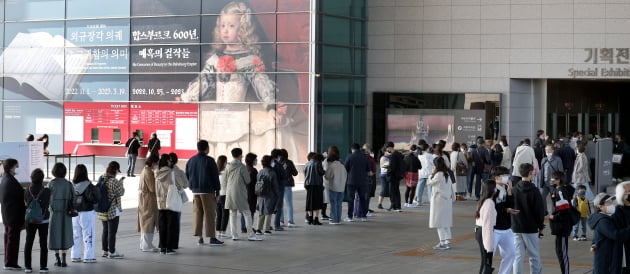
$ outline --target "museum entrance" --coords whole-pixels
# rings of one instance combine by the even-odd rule
[[[559,134],[565,135],[577,132],[596,135],[603,137],[620,132],[624,136],[628,136],[630,132],[630,108],[623,106],[624,95],[630,91],[630,81],[610,80],[556,80],[548,79],[547,84],[547,132],[555,139]]]

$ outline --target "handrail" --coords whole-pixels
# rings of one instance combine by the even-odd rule
[[[46,171],[47,177],[45,178],[52,178],[50,177],[49,166],[49,161],[50,157],[54,157],[55,163],[58,162],[59,157],[60,158],[68,158],[68,167],[67,165],[68,171],[67,176],[71,176],[70,175],[72,168],[71,169],[72,158],[84,158],[91,157],[92,159],[93,176],[93,180],[96,180],[95,165],[95,159],[96,155],[95,154],[87,155],[83,155],[61,154],[47,154],[49,155],[45,155],[46,159]],[[78,160],[74,162],[78,163]]]

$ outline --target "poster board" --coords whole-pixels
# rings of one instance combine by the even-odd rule
[[[45,170],[46,161],[44,155],[44,151],[43,142],[35,141],[33,142],[10,142],[0,143],[0,160],[4,160],[9,158],[13,158],[17,160],[19,165],[18,171],[15,177],[21,183],[30,183],[30,174],[34,169],[38,168]]]

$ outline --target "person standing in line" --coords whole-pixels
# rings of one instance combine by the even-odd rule
[[[119,163],[115,161],[111,161],[108,165],[104,174],[99,177],[99,182],[103,182],[107,190],[107,198],[110,203],[109,209],[105,212],[97,212],[97,218],[102,221],[103,228],[102,233],[102,247],[103,253],[102,257],[113,259],[120,259],[124,258],[124,255],[116,251],[116,236],[118,229],[120,220],[120,216],[122,212],[121,197],[125,194],[124,183],[124,176],[120,179],[116,179],[116,175],[121,172]],[[105,197],[101,197],[101,199],[105,199]]]
[[[277,198],[274,220],[274,231],[282,231],[285,229],[280,225],[281,213],[283,211],[284,201],[284,195],[285,187],[288,186],[288,177],[286,164],[281,164],[282,156],[281,149],[273,149],[271,152],[271,156],[273,159],[271,166],[276,174],[276,176],[279,186],[278,192],[279,196],[275,198]]]
[[[138,155],[138,151],[141,145],[140,144],[139,140],[138,133],[134,131],[131,138],[129,138],[125,144],[127,148],[128,167],[127,172],[127,176],[131,177],[135,177],[134,173],[135,169],[136,160]]]
[[[554,150],[552,145],[548,145],[545,147],[546,157],[542,160],[540,172],[538,175],[541,191],[544,210],[548,214],[547,196],[554,191],[554,185],[552,181],[552,174],[557,171],[564,172],[563,164],[561,160],[558,156],[554,155]]]
[[[96,216],[94,206],[100,199],[99,193],[89,179],[88,171],[85,165],[80,164],[75,167],[74,177],[72,181],[75,198],[75,207],[78,212],[78,216],[72,218],[73,234],[73,246],[71,252],[72,262],[96,263],[94,238],[96,237]]]
[[[149,152],[149,156],[153,155],[160,156],[159,151],[161,148],[161,143],[157,136],[157,135],[155,132],[151,134],[151,138],[149,139],[148,146]]]
[[[463,152],[461,152],[461,148],[459,143],[452,143],[452,151],[450,155],[450,168],[456,176],[456,200],[465,200],[464,196],[465,196],[467,188],[467,175],[459,175],[457,171],[457,165],[461,166],[466,167],[465,173],[467,173],[468,167],[468,163],[466,158]]]
[[[182,193],[184,192],[184,189],[189,188],[190,184],[189,183],[185,172],[177,166],[178,158],[176,153],[172,152],[168,154],[170,159],[169,166],[172,170],[175,183],[181,188],[179,192]],[[174,238],[177,239],[174,249],[179,249],[179,241],[181,229],[181,212],[177,212],[177,222],[178,226],[176,226],[173,233],[175,234]],[[186,195],[188,194],[183,193]]]
[[[512,168],[511,167],[512,161],[512,152],[508,144],[507,139],[505,135],[502,135],[499,144],[501,145],[503,152],[503,156],[500,165],[508,169]]]
[[[455,198],[453,191],[452,185],[455,179],[452,175],[445,163],[443,157],[435,157],[433,171],[427,183],[432,187],[430,202],[429,228],[437,228],[440,243],[432,248],[442,250],[451,249],[450,240],[452,239],[451,230],[453,223],[452,219],[453,215],[452,208],[452,203]]]
[[[257,197],[255,191],[255,186],[257,179],[258,172],[255,167],[257,164],[257,155],[253,153],[248,153],[245,157],[245,162],[250,178],[250,184],[247,185],[247,190],[248,202],[252,220],[253,227],[255,223],[254,221],[255,211],[256,213]],[[256,228],[253,228],[253,231],[256,232]]]
[[[511,229],[511,215],[518,214],[518,210],[513,209],[514,205],[514,198],[512,192],[512,184],[510,180],[510,170],[502,166],[499,166],[492,169],[492,177],[496,184],[497,194],[494,198],[496,213],[497,211],[496,223],[494,227],[494,246],[493,250],[497,250],[498,247],[502,258],[498,273],[501,274],[505,274],[512,273],[512,269],[515,256],[514,235]]]
[[[4,270],[22,270],[22,267],[18,265],[19,248],[20,236],[24,223],[26,207],[23,199],[24,195],[24,190],[15,177],[19,168],[19,164],[17,160],[10,158],[2,162],[4,174],[0,184],[0,199],[2,218],[4,226]]]
[[[416,191],[419,178],[419,171],[421,167],[421,164],[418,158],[417,147],[415,144],[410,147],[410,151],[404,158],[406,168],[405,181],[406,186],[405,195],[405,207],[410,208],[415,207],[413,203]]]
[[[615,194],[616,208],[612,216],[613,220],[618,228],[623,228],[630,227],[630,181],[626,181],[617,184],[615,188]],[[623,241],[623,251],[625,258],[626,266],[622,269],[624,274],[626,273],[630,273],[630,240],[627,239]],[[583,230],[585,233],[585,228]]]
[[[225,170],[227,163],[227,158],[225,155],[221,155],[217,158],[217,162],[216,162],[219,175],[220,188],[219,195],[216,207],[216,230],[218,234],[218,238],[231,238],[226,232],[228,226],[229,218],[229,211],[225,207],[225,203],[227,186],[227,182],[225,178]]]
[[[273,158],[269,155],[264,155],[261,160],[262,168],[258,173],[256,182],[263,182],[263,191],[258,195],[257,208],[259,215],[256,234],[259,235],[263,235],[263,229],[264,231],[264,235],[270,235],[272,234],[270,225],[272,216],[276,208],[276,204],[279,195],[278,190],[279,186],[277,180],[276,175],[271,165]]]
[[[178,246],[178,238],[177,231],[179,226],[178,211],[168,207],[167,200],[169,189],[171,185],[175,185],[178,192],[183,189],[174,179],[175,177],[170,166],[170,156],[167,154],[162,154],[158,163],[158,169],[155,174],[156,184],[156,193],[159,216],[158,219],[159,241],[158,245],[161,254],[172,255],[176,254],[175,250]]]
[[[511,226],[514,233],[514,242],[516,251],[516,255],[513,267],[513,274],[521,274],[523,270],[523,260],[527,251],[529,257],[530,273],[535,274],[542,273],[542,266],[540,258],[539,240],[539,236],[544,228],[544,223],[545,211],[542,205],[543,201],[539,190],[532,182],[534,176],[534,166],[529,163],[524,163],[518,168],[522,178],[514,187],[512,191],[514,198],[514,209],[519,210],[518,214],[512,215]]]
[[[332,225],[338,225],[341,221],[342,207],[344,192],[346,187],[347,175],[348,175],[345,167],[339,160],[339,149],[335,146],[330,146],[327,153],[325,173],[324,179],[328,182],[328,190],[329,194],[331,209],[331,218],[329,222]]]
[[[473,163],[472,150],[469,150],[468,145],[465,143],[461,143],[460,148],[461,153],[464,155],[468,169],[467,173],[465,177],[466,191],[468,193],[464,193],[464,199],[469,199],[472,197],[473,189],[472,172],[473,174]]]
[[[363,221],[367,221],[366,215],[367,205],[365,205],[367,192],[367,177],[371,169],[368,158],[364,154],[357,143],[351,145],[351,153],[347,158],[344,164],[347,174],[347,184],[346,182],[347,194],[349,199],[347,217],[344,221],[353,222],[354,210],[354,203],[355,193],[358,193],[359,211],[357,214]]]
[[[35,236],[37,233],[39,235],[40,257],[40,273],[44,273],[48,272],[47,264],[48,254],[48,247],[47,243],[48,239],[49,220],[50,214],[49,208],[50,202],[50,189],[43,187],[44,173],[41,169],[37,168],[31,174],[31,186],[24,193],[24,200],[27,206],[34,200],[38,201],[42,210],[42,220],[38,223],[26,223],[26,243],[24,249],[24,256],[25,272],[28,273],[32,272],[32,252]]]
[[[321,225],[318,216],[323,203],[323,177],[325,174],[322,163],[323,159],[323,154],[312,152],[307,155],[308,161],[304,167],[304,175],[305,177],[304,186],[307,192],[306,195],[306,202],[305,209],[308,215],[307,220],[309,225]]]
[[[421,163],[421,168],[419,171],[419,179],[417,188],[416,199],[418,207],[423,205],[423,198],[425,187],[426,185],[427,193],[427,199],[430,200],[431,198],[431,186],[427,185],[427,179],[432,175],[434,165],[433,164],[434,157],[432,149],[427,143],[420,145],[420,149],[424,152],[418,156]]]
[[[298,176],[298,171],[296,168],[294,163],[288,157],[288,151],[285,149],[280,149],[282,161],[281,162],[284,167],[287,174],[288,184],[284,189],[284,202],[287,208],[286,216],[284,210],[280,210],[281,218],[281,225],[285,224],[284,223],[284,218],[288,217],[287,221],[286,226],[292,228],[297,226],[294,221],[293,208],[293,195],[292,191],[295,184],[294,176]]]
[[[571,148],[569,138],[568,136],[558,143],[560,147],[557,151],[557,156],[561,159],[564,169],[562,170],[565,175],[565,180],[568,182],[573,182],[572,177],[576,159],[576,149]]]
[[[586,188],[586,196],[589,201],[592,201],[594,197],[590,187],[591,176],[590,175],[589,162],[588,158],[585,153],[586,147],[586,143],[580,142],[577,146],[577,154],[573,171],[572,179],[573,187],[577,189],[581,184]]]
[[[402,154],[394,149],[394,142],[388,142],[386,148],[391,154],[390,164],[387,173],[388,179],[390,183],[390,196],[391,206],[389,210],[396,212],[401,212],[400,181],[404,178],[405,174],[404,159]]]
[[[568,239],[571,233],[572,227],[571,218],[569,209],[559,209],[558,207],[554,206],[552,212],[548,216],[551,230],[551,234],[556,236],[555,243],[555,250],[559,262],[560,268],[562,274],[570,273],[568,250]],[[554,192],[551,193],[552,203],[553,205],[563,200],[566,201],[569,207],[571,206],[569,201],[571,196],[572,198],[576,190],[568,183],[564,181],[564,173],[560,171],[557,171],[552,174],[552,181],[554,184]]]
[[[475,237],[479,245],[481,257],[480,274],[490,274],[495,270],[492,266],[492,260],[495,246],[494,229],[496,222],[497,212],[495,208],[494,198],[498,195],[496,188],[496,183],[491,180],[485,180],[482,186],[482,192],[483,196],[478,203],[475,215],[476,220]]]
[[[530,140],[527,138],[523,140],[523,144],[517,147],[515,151],[512,166],[512,180],[511,180],[513,184],[517,184],[521,179],[520,170],[520,166],[525,163],[531,164],[534,168],[534,174],[537,174],[540,166],[533,149],[530,145]]]
[[[56,163],[53,167],[51,172],[54,177],[48,184],[51,194],[50,211],[51,209],[49,237],[49,249],[55,251],[55,255],[56,261],[55,266],[66,267],[66,251],[73,246],[72,218],[68,214],[69,209],[68,205],[74,201],[74,190],[72,184],[64,178],[67,173],[67,167],[62,163]]]
[[[490,153],[491,159],[491,168],[493,167],[500,166],[502,162],[503,158],[503,150],[502,146],[498,143],[497,143],[492,146],[492,149]]]
[[[242,163],[243,153],[241,148],[233,148],[231,152],[233,160],[227,164],[225,171],[225,178],[227,187],[226,196],[225,208],[230,211],[230,224],[232,235],[232,240],[239,240],[238,228],[238,212],[245,216],[246,230],[249,234],[247,239],[250,241],[259,241],[263,240],[256,236],[252,229],[252,223],[253,221],[247,200],[247,185],[252,183],[247,167]]]
[[[379,195],[377,209],[384,209],[382,205],[384,198],[390,197],[389,188],[389,180],[387,174],[389,167],[391,155],[387,149],[383,147],[383,155],[379,158],[380,173],[379,175],[381,183],[381,189]],[[390,206],[391,208],[391,203]]]
[[[153,241],[154,232],[158,224],[158,218],[159,214],[157,204],[156,187],[155,174],[153,170],[153,165],[159,163],[159,155],[155,154],[151,154],[145,161],[145,165],[140,175],[138,194],[139,194],[137,216],[138,214],[137,230],[140,234],[140,250],[144,252],[157,252],[160,250],[154,246]]]
[[[375,196],[376,186],[376,161],[372,155],[371,145],[367,143],[363,145],[362,150],[368,159],[370,166],[371,170],[368,174],[368,193],[366,196],[366,207],[367,205],[365,216],[367,217],[371,217],[374,211],[369,208],[371,198]]]
[[[204,244],[202,230],[205,224],[205,235],[210,238],[210,245],[223,245],[224,243],[216,238],[215,224],[217,200],[220,189],[219,173],[215,162],[213,158],[207,155],[209,152],[209,143],[205,140],[200,140],[197,144],[198,153],[189,160],[186,165],[186,174],[192,191],[194,195],[193,202],[193,235],[199,238],[198,242],[199,246]]]

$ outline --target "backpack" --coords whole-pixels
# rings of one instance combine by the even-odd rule
[[[76,190],[75,193],[73,203],[74,204],[74,208],[79,211],[90,211],[94,209],[94,204],[98,202],[98,199],[95,199],[94,186],[90,184],[89,184],[85,190],[81,193],[79,194]]]
[[[33,199],[27,206],[25,215],[25,219],[26,223],[37,224],[41,223],[43,221],[44,217],[44,213],[40,203],[39,200],[40,195],[44,192],[43,188],[38,194],[36,197],[29,191],[30,194]]]
[[[588,218],[590,211],[589,203],[588,199],[584,198],[577,197],[575,198],[577,202],[576,209],[579,211],[581,219],[582,218]]]
[[[270,184],[265,176],[260,176],[255,185],[255,194],[258,196],[265,196],[269,194],[270,190],[269,188]]]
[[[96,187],[97,196],[100,197],[100,198],[96,204],[95,209],[96,212],[108,212],[111,205],[111,203],[109,199],[107,185],[106,187],[105,181],[105,177],[101,176],[98,183],[96,184],[95,189]]]

